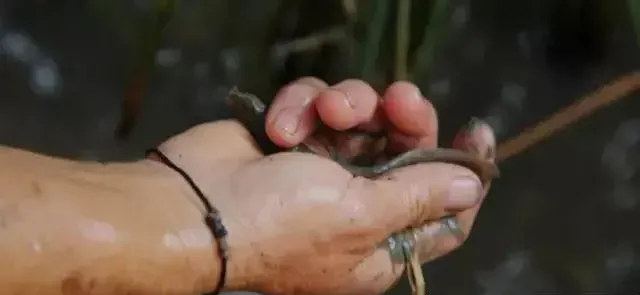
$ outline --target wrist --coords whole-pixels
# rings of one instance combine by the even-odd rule
[[[148,159],[141,161],[139,164],[153,169],[152,173],[156,179],[155,183],[164,186],[164,191],[172,196],[181,205],[173,206],[166,206],[167,211],[164,215],[167,222],[174,223],[171,230],[167,230],[162,239],[162,246],[168,250],[176,253],[166,255],[190,263],[191,273],[180,273],[186,288],[193,294],[211,292],[220,281],[221,269],[221,259],[217,242],[205,222],[206,213],[195,192],[181,175],[151,155]],[[176,271],[172,271],[174,276]]]
[[[113,225],[118,236],[113,247],[106,249],[111,257],[110,261],[122,261],[122,263],[107,263],[95,264],[92,268],[105,275],[104,279],[110,280],[109,284],[118,284],[146,294],[166,293],[179,294],[193,294],[204,293],[213,289],[218,281],[219,273],[219,261],[216,253],[217,247],[203,221],[202,210],[190,199],[192,193],[179,176],[169,171],[160,163],[148,160],[142,160],[133,163],[103,164],[83,164],[78,166],[85,180],[82,185],[88,182],[99,181],[99,186],[91,185],[93,190],[107,188],[105,196],[100,196],[86,202],[99,202],[104,205],[83,209],[82,213],[85,218],[96,219],[106,224]],[[105,251],[98,247],[91,247],[97,251]],[[123,265],[132,265],[124,270]],[[144,280],[139,279],[140,275],[145,276]]]
[[[239,290],[247,286],[237,279],[243,277],[241,273],[234,270],[230,264],[229,257],[229,249],[226,217],[224,221],[221,215],[229,217],[228,210],[224,211],[228,214],[221,214],[216,203],[212,197],[211,190],[203,191],[198,181],[197,172],[194,178],[186,171],[161,151],[155,150],[150,153],[147,161],[151,161],[152,165],[159,165],[165,170],[164,173],[173,175],[172,179],[177,187],[181,187],[186,194],[183,196],[185,200],[189,200],[193,207],[198,209],[197,217],[198,215],[202,227],[206,228],[211,247],[211,251],[202,259],[206,259],[212,254],[214,259],[210,261],[212,267],[209,273],[202,273],[201,275],[207,282],[207,291],[217,293],[225,291]],[[240,257],[234,256],[234,263]],[[216,182],[211,180],[206,183]]]

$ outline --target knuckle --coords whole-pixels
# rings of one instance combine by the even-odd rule
[[[277,93],[275,103],[279,104],[282,103],[288,105],[305,105],[314,99],[318,92],[314,87],[308,84],[303,83],[299,83],[293,82],[282,87]]]

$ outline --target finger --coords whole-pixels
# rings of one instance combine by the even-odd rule
[[[480,202],[483,191],[479,178],[471,171],[463,167],[445,163],[432,163],[411,166],[396,170],[383,179],[370,181],[369,185],[361,186],[365,189],[362,194],[374,199],[367,203],[371,207],[367,208],[380,224],[385,226],[387,236],[406,228],[420,226],[430,220],[435,220],[473,207]]]
[[[336,149],[335,151],[345,160],[350,161],[356,158],[366,159],[371,160],[369,164],[359,163],[366,165],[370,165],[383,154],[388,144],[387,138],[381,134],[387,124],[382,110],[378,104],[372,117],[367,121],[367,117],[362,121],[365,121],[357,126],[355,132],[333,132],[329,135]]]
[[[438,123],[436,110],[431,103],[423,97],[419,89],[411,83],[401,81],[393,84],[387,89],[384,95],[384,101],[383,106],[385,113],[393,128],[391,137],[397,141],[396,145],[412,145],[419,144],[420,147],[435,147],[437,143]],[[408,146],[408,148],[413,148],[418,146]]]
[[[371,255],[356,267],[354,273],[358,282],[369,282],[361,285],[364,289],[359,292],[354,292],[354,294],[381,294],[393,286],[403,274],[405,267],[404,263],[392,259],[388,246],[380,246],[382,247],[377,247]]]
[[[490,161],[495,161],[496,155],[496,141],[495,134],[489,124],[479,119],[473,118],[466,127],[460,130],[454,139],[452,144],[453,148],[464,150],[469,152],[483,159]]]
[[[415,234],[417,251],[419,258],[422,263],[428,262],[447,254],[462,246],[469,236],[477,215],[481,207],[481,203],[469,209],[461,212],[455,215],[453,219],[457,228],[455,231],[459,231],[459,234],[454,234],[450,226],[447,226],[444,222],[440,221],[433,222],[418,229]]]
[[[341,131],[356,127],[361,124],[371,122],[376,116],[376,109],[380,100],[379,96],[372,87],[363,81],[352,79],[343,81],[328,88],[321,92],[316,100],[315,105],[322,122],[330,128],[336,130]]]
[[[304,77],[293,82],[283,87],[276,95],[266,115],[266,132],[270,139],[276,144],[283,147],[292,147],[298,144],[315,130],[316,113],[313,104],[321,90],[327,87],[326,83],[316,78],[310,77]]]
[[[491,182],[485,184],[481,196],[481,200],[478,204],[455,215],[455,220],[459,229],[462,234],[455,234],[451,232],[450,227],[439,221],[424,226],[417,231],[416,236],[416,245],[421,261],[426,262],[446,254],[460,247],[468,237],[470,233],[482,203],[490,187]],[[454,147],[460,148],[477,155],[487,160],[491,161],[495,161],[495,148],[496,144],[493,130],[485,122],[477,120],[472,120],[467,128],[458,133],[454,142]]]

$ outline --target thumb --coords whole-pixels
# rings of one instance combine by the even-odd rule
[[[365,186],[374,190],[367,195],[374,197],[376,205],[377,214],[389,234],[411,227],[423,225],[427,221],[439,219],[473,207],[480,203],[483,193],[483,188],[480,180],[475,173],[461,166],[444,163],[431,163],[411,166],[395,170],[383,178],[372,180],[373,185]]]

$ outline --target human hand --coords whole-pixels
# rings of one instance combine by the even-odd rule
[[[323,81],[312,77],[304,77],[282,88],[274,100],[267,116],[266,131],[272,141],[283,147],[292,147],[303,142],[307,145],[311,145],[330,142],[333,151],[339,154],[335,158],[348,160],[365,156],[378,162],[415,148],[434,148],[438,146],[438,121],[436,111],[428,100],[421,95],[420,91],[415,85],[405,82],[396,82],[386,89],[384,95],[380,96],[367,84],[358,80],[347,80],[330,87]],[[453,148],[461,149],[491,162],[495,161],[495,138],[492,130],[486,123],[473,119],[467,129],[460,130],[452,144]],[[464,237],[456,242],[446,236],[440,236],[442,247],[436,247],[428,251],[427,257],[421,257],[424,262],[439,257],[458,247],[467,238],[480,204],[469,210],[461,210],[456,219],[464,229]],[[426,229],[425,234],[435,234],[448,229],[432,223]],[[491,182],[485,182],[483,197],[487,192]],[[384,141],[376,140],[382,133]],[[425,241],[435,238],[424,236]],[[439,243],[430,243],[433,247]]]
[[[265,157],[255,147],[247,131],[235,121],[224,121],[200,125],[167,141],[159,147],[168,157],[190,174],[221,213],[223,220],[229,231],[230,256],[226,290],[247,290],[270,294],[365,294],[380,293],[389,288],[403,272],[403,264],[394,264],[383,242],[390,235],[411,226],[423,227],[417,239],[421,261],[427,261],[444,254],[459,246],[461,241],[450,235],[433,235],[440,227],[424,224],[456,212],[462,229],[468,233],[484,193],[476,175],[462,167],[440,163],[417,165],[397,170],[382,179],[372,180],[355,177],[331,160],[309,154],[283,153]],[[328,88],[320,80],[306,78],[287,86],[278,94],[268,115],[267,132],[273,141],[284,147],[293,146],[311,135],[316,110],[324,124],[338,131],[358,127],[367,131],[387,130],[389,142],[385,152],[395,153],[414,147],[434,147],[437,142],[437,120],[433,108],[420,95],[415,87],[407,83],[397,83],[388,88],[382,101],[365,83],[350,80]],[[487,151],[494,145],[491,131],[480,127],[473,137],[479,152]],[[367,141],[342,138],[341,150],[347,157],[356,156]],[[298,128],[280,128],[281,114],[293,114]],[[348,104],[344,102],[344,92],[353,100]]]

